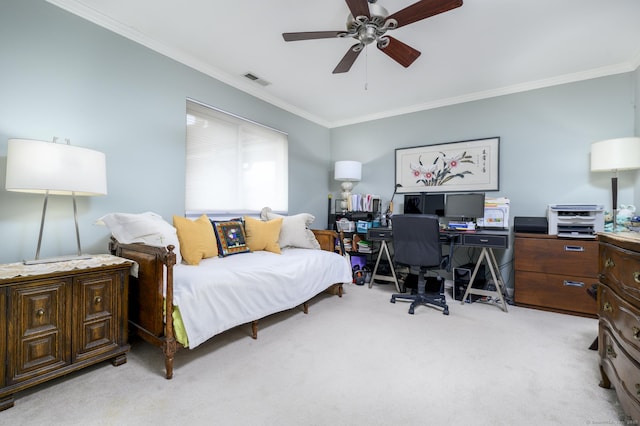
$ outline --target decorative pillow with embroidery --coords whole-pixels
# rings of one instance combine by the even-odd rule
[[[215,221],[212,222],[218,244],[219,254],[222,257],[234,254],[249,252],[251,250],[246,243],[246,237],[243,223],[240,221]]]

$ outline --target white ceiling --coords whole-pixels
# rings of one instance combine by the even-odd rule
[[[394,37],[422,52],[421,56],[406,70],[372,45],[362,53],[348,73],[332,74],[333,69],[355,41],[351,38],[283,42],[282,32],[344,30],[349,10],[344,0],[52,0],[48,1],[275,105],[328,127],[333,127],[456,103],[596,77],[632,71],[640,65],[640,0],[465,0],[462,7],[388,32]],[[393,13],[418,0],[381,0],[377,3]],[[248,71],[272,84],[264,87],[243,77]]]

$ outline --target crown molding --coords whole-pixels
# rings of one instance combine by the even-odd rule
[[[265,92],[263,87],[246,81],[242,77],[228,74],[194,57],[165,45],[75,0],[45,0],[49,3],[144,46],[167,57],[205,74],[221,82],[300,117],[327,128],[335,128],[448,106],[506,95],[524,92],[548,87],[634,71],[640,67],[640,52],[630,61],[614,65],[510,86],[427,102],[393,110],[336,121],[329,121],[310,113]]]
[[[291,113],[327,128],[331,128],[331,123],[321,118],[265,92],[263,86],[259,87],[253,83],[245,81],[244,77],[231,75],[220,70],[192,56],[172,48],[101,13],[75,0],[45,0],[49,3],[115,33],[133,41],[167,57],[207,75],[219,81]]]
[[[448,106],[506,95],[524,92],[559,85],[581,81],[634,71],[640,64],[640,54],[635,65],[631,61],[611,66],[603,67],[586,71],[559,76],[495,89],[467,94],[461,96],[442,99],[426,103],[418,104],[404,108],[363,116],[348,120],[337,122],[333,122],[331,127],[339,127],[371,121]]]

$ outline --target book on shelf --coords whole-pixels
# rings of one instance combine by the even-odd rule
[[[372,251],[371,245],[370,242],[364,240],[360,240],[357,244],[357,251],[361,253],[371,253]]]

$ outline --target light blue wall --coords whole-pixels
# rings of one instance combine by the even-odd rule
[[[23,0],[0,3],[0,186],[4,187],[7,138],[19,137],[47,140],[54,136],[71,139],[72,143],[107,153],[109,196],[79,199],[79,216],[83,246],[87,252],[104,252],[108,238],[106,229],[93,225],[95,219],[110,211],[138,212],[152,210],[167,218],[183,212],[185,98],[190,97],[290,133],[289,186],[290,212],[311,211],[317,218],[314,228],[325,227],[327,194],[339,190],[331,175],[333,160],[358,159],[364,161],[363,178],[354,191],[378,193],[387,203],[394,186],[394,148],[497,136],[501,137],[501,190],[495,194],[508,196],[512,201],[512,215],[544,215],[548,202],[594,202],[609,205],[609,175],[589,173],[589,146],[592,141],[638,133],[638,127],[639,71],[394,117],[329,130],[261,101],[40,0]],[[0,190],[0,262],[16,261],[34,256],[43,198]],[[43,256],[70,253],[75,249],[70,200],[55,196],[49,207]],[[620,203],[638,202],[638,185],[633,174],[620,179]],[[226,176],[211,184],[224,184]]]
[[[597,140],[632,135],[634,130],[634,99],[633,82],[637,75],[629,73],[472,102],[334,129],[331,133],[331,150],[333,160],[359,159],[363,162],[362,181],[355,187],[354,192],[381,194],[385,207],[393,190],[395,179],[395,149],[399,148],[500,136],[500,191],[486,193],[489,196],[505,196],[511,200],[510,219],[512,225],[514,216],[546,216],[547,205],[551,203],[602,203],[610,210],[610,174],[590,172],[590,144]],[[619,180],[619,203],[628,204],[634,201],[634,173],[621,173]],[[496,252],[507,287],[513,287],[512,275],[513,239],[509,250]],[[463,264],[478,256],[470,250],[457,249],[453,264]],[[402,212],[403,196],[394,199],[395,213]],[[333,189],[337,193],[339,186],[335,183]]]
[[[107,229],[92,224],[98,217],[112,211],[131,212],[154,211],[171,220],[171,215],[184,213],[184,151],[186,98],[190,97],[289,133],[289,188],[290,212],[312,212],[319,216],[314,227],[326,227],[326,209],[329,186],[327,171],[330,167],[329,130],[257,99],[40,0],[22,0],[0,2],[0,187],[5,188],[7,138],[24,138],[50,140],[54,136],[71,139],[72,144],[106,152],[108,179],[108,195],[104,197],[79,198],[80,230],[84,252],[106,252],[108,237]],[[8,192],[1,189],[0,197],[0,263],[32,258],[35,254],[42,204],[42,196]],[[65,197],[52,197],[49,204],[41,257],[75,253],[75,244],[71,200]],[[224,185],[227,178],[221,175],[212,185]]]
[[[635,112],[635,131],[634,135],[640,137],[640,74],[640,66],[635,71],[635,80],[634,84],[635,92],[635,100],[634,104]],[[640,173],[636,173],[635,189],[634,204],[638,209],[638,214],[640,214]]]
[[[590,173],[590,143],[603,139],[632,135],[634,131],[634,101],[633,82],[636,77],[633,73],[623,74],[456,105],[333,129],[331,133],[331,150],[333,160],[358,159],[363,162],[363,177],[353,191],[379,193],[387,204],[394,187],[395,148],[500,136],[500,190],[488,196],[505,196],[511,199],[511,216],[544,216],[548,203],[565,203],[576,202],[601,203],[610,208],[610,176],[606,173]],[[629,204],[633,199],[633,175],[620,175],[620,203]],[[399,196],[394,205],[396,212],[403,206]],[[335,183],[332,189],[337,193],[339,186]]]
[[[634,102],[635,110],[635,135],[640,137],[640,109],[638,106],[640,103],[640,66],[635,71],[634,76],[635,74],[635,81],[634,85],[635,89],[635,104]]]

